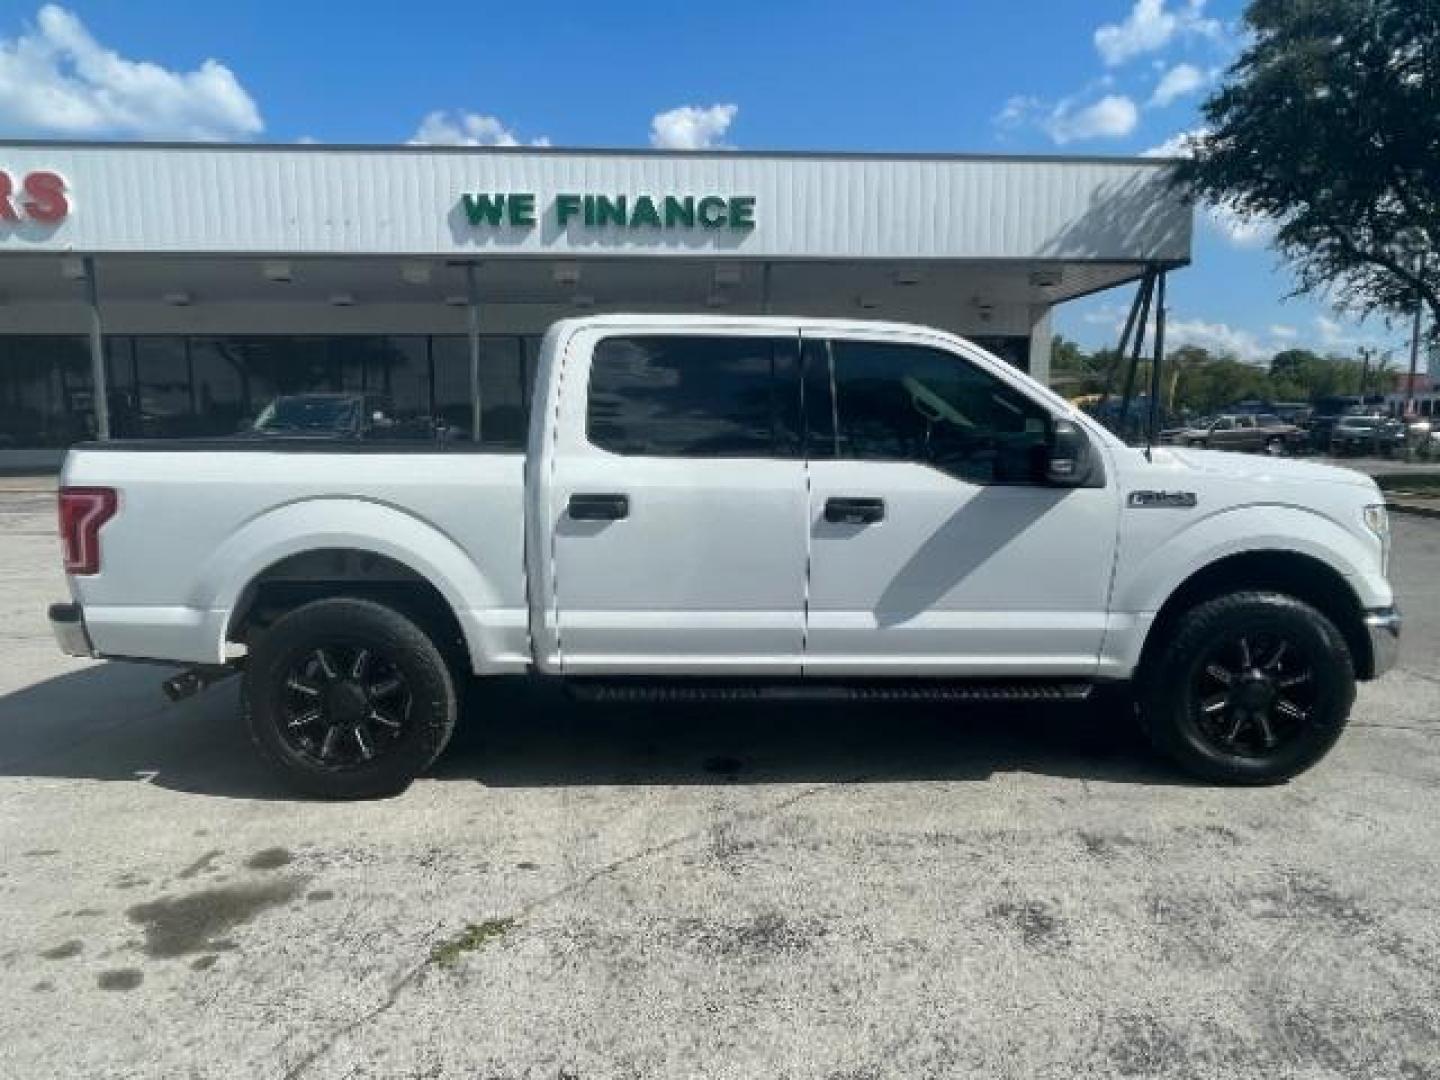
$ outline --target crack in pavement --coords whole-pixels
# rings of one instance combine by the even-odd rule
[[[560,887],[522,904],[509,917],[518,920],[588,888],[596,882],[653,857],[667,853],[685,844],[709,835],[716,828],[766,820],[815,795],[863,782],[867,778],[863,774],[846,779],[811,786],[761,809],[751,811],[741,810],[725,817],[719,824],[712,822],[615,859]],[[392,1009],[405,991],[428,969],[434,966],[428,949],[424,958],[407,968],[373,1009],[336,1029],[313,1050],[283,1074],[283,1080],[297,1080],[342,1040],[365,1027]]]

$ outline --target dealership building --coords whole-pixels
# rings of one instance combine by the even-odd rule
[[[539,336],[558,317],[617,310],[858,317],[924,323],[960,332],[1042,379],[1048,377],[1052,311],[1058,304],[1189,263],[1192,208],[1169,184],[1171,164],[1147,159],[935,155],[561,150],[545,148],[382,147],[0,142],[0,467],[51,464],[70,442],[99,435],[175,437],[229,433],[279,394],[321,390],[373,392],[397,416],[424,417],[487,447],[519,445]]]

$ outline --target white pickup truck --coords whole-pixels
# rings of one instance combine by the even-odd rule
[[[1336,743],[1353,703],[1356,680],[1377,678],[1394,663],[1401,624],[1386,577],[1389,537],[1382,495],[1356,471],[1187,449],[1132,449],[1048,390],[962,338],[922,327],[832,320],[615,315],[558,322],[542,344],[525,453],[484,452],[461,443],[227,441],[96,444],[74,448],[64,465],[59,514],[71,599],[49,613],[61,648],[74,655],[189,664],[169,688],[180,695],[233,670],[242,672],[246,720],[258,750],[303,792],[360,798],[401,789],[443,751],[457,718],[457,692],[471,676],[532,672],[596,695],[663,698],[826,695],[967,702],[1082,698],[1099,684],[1128,684],[1150,736],[1185,769],[1215,782],[1276,783],[1309,768]]]

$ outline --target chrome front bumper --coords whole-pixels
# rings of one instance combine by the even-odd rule
[[[82,608],[78,604],[51,604],[48,613],[51,629],[61,651],[70,656],[91,657],[95,654],[84,623]]]
[[[1401,629],[1403,621],[1398,608],[1393,607],[1366,612],[1365,623],[1370,639],[1373,664],[1372,678],[1377,678],[1394,668],[1398,660]]]

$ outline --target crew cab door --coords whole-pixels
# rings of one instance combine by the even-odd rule
[[[980,353],[960,354],[950,344],[876,333],[804,340],[810,491],[811,557],[805,673],[979,676],[1087,676],[1096,671],[1104,633],[1118,516],[1115,482],[1080,489],[1045,486],[1043,475],[1051,418],[1047,408],[1004,377],[1001,363]]]
[[[547,484],[551,556],[552,617],[558,668],[567,674],[650,673],[799,674],[802,656],[806,525],[805,465],[801,453],[798,333],[727,326],[723,333],[669,332],[641,325],[630,331],[622,325],[582,328],[566,349]]]

